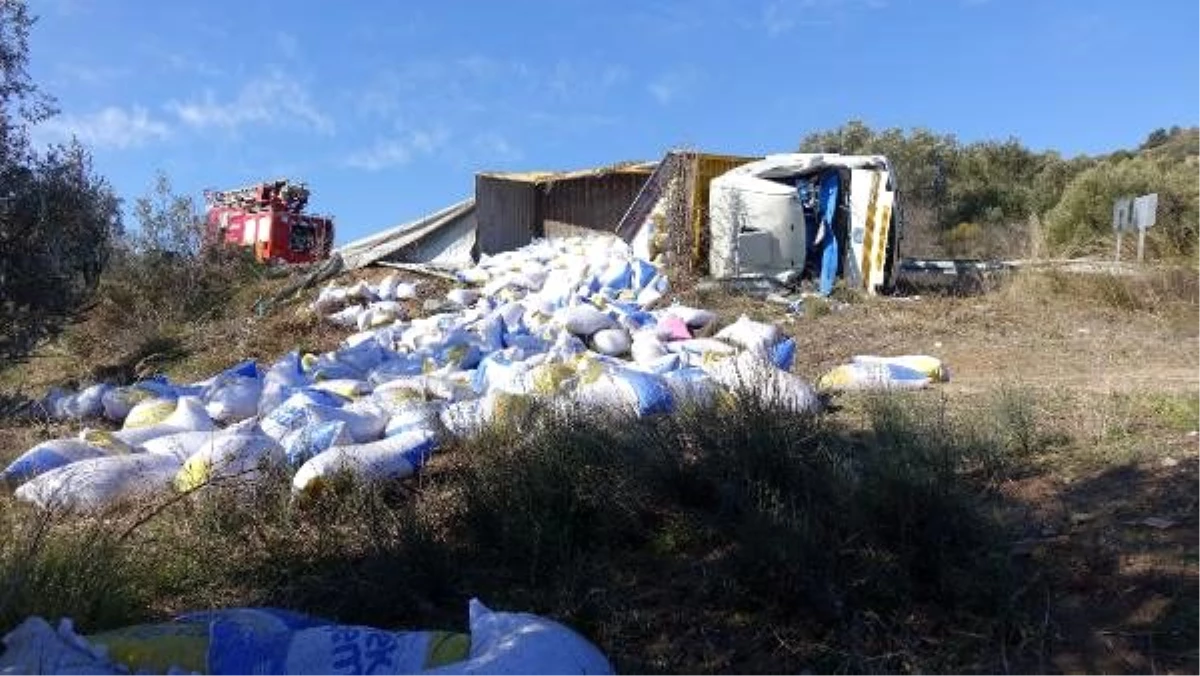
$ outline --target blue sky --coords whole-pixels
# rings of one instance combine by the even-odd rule
[[[38,21],[31,40],[31,73],[64,112],[36,131],[43,143],[75,135],[93,148],[97,168],[128,202],[149,190],[156,169],[165,169],[179,191],[199,196],[204,187],[227,188],[284,175],[309,182],[313,208],[336,216],[339,244],[416,217],[472,194],[474,171],[579,168],[633,159],[656,159],[673,146],[749,155],[792,150],[804,134],[861,118],[874,127],[926,127],[970,141],[1015,136],[1034,149],[1056,148],[1068,156],[1135,146],[1155,127],[1198,122],[1197,2],[961,0],[771,0],[404,2],[319,0],[171,2],[140,0],[29,0]]]

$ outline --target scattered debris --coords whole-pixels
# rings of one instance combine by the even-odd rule
[[[1139,521],[1135,522],[1138,525],[1142,525],[1161,530],[1169,529],[1177,525],[1177,522],[1173,520],[1160,517],[1155,517],[1147,517]]]
[[[327,477],[344,470],[367,482],[394,480],[417,473],[448,436],[472,436],[490,421],[521,409],[523,400],[542,400],[549,406],[596,408],[634,417],[669,414],[685,403],[709,404],[724,390],[747,390],[794,412],[819,411],[823,402],[809,382],[789,372],[796,344],[777,327],[744,317],[717,332],[714,312],[663,301],[670,282],[661,267],[633,255],[630,246],[615,238],[576,238],[537,241],[520,249],[482,258],[478,265],[456,272],[460,284],[441,297],[424,299],[431,316],[410,318],[403,303],[418,298],[420,282],[407,283],[392,275],[375,284],[329,285],[321,288],[311,306],[325,320],[354,331],[339,349],[323,354],[290,353],[265,369],[248,360],[204,381],[182,385],[160,377],[127,387],[94,386],[77,393],[54,391],[43,404],[56,418],[82,420],[103,416],[123,426],[113,433],[84,429],[79,438],[55,440],[34,448],[4,473],[19,499],[42,507],[97,512],[121,502],[176,491],[194,491],[212,483],[255,482],[271,476],[268,465],[293,468],[296,493],[315,491]]]
[[[705,279],[697,283],[696,290],[703,292],[721,292],[748,295],[754,297],[763,298],[776,293],[785,293],[791,291],[789,286],[769,276],[755,275],[745,275],[721,279]]]
[[[459,279],[454,274],[452,270],[438,268],[432,264],[425,264],[403,263],[388,261],[377,261],[376,265],[400,270],[420,275],[432,277],[456,283]]]

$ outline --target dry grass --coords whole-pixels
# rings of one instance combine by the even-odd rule
[[[132,301],[101,296],[94,310],[46,345],[25,362],[0,369],[0,392],[9,396],[40,397],[52,386],[75,387],[101,381],[123,384],[158,372],[183,382],[206,378],[246,358],[269,364],[292,349],[319,353],[336,348],[346,336],[345,330],[320,320],[307,306],[316,291],[308,291],[284,303],[265,316],[255,314],[256,304],[288,287],[295,277],[251,267],[226,270],[219,274],[229,275],[228,288],[210,299],[193,301],[192,305],[207,304],[208,311],[190,318],[170,309],[153,309],[167,303],[161,298],[143,298]],[[410,317],[424,316],[423,299],[443,297],[450,284],[443,280],[396,272],[407,281],[417,282],[422,298],[404,303]],[[343,286],[360,280],[375,283],[395,271],[366,268],[343,275],[335,281]],[[121,303],[154,305],[139,315],[122,312]]]
[[[1200,348],[1196,337],[1200,315],[1196,273],[1186,269],[1166,269],[1129,277],[1124,276],[1030,272],[986,280],[985,287],[967,295],[940,289],[917,296],[852,298],[828,312],[789,314],[783,306],[742,296],[690,293],[680,301],[701,303],[719,313],[722,324],[735,320],[739,314],[777,323],[798,340],[795,371],[812,379],[855,354],[930,354],[944,359],[954,375],[947,390],[954,393],[987,391],[1004,382],[1033,387],[1083,389],[1098,393],[1113,391],[1147,391],[1196,392]]]
[[[1195,557],[1195,448],[1174,447],[1175,471],[1152,462],[1093,462],[1090,439],[1071,436],[1081,420],[1057,418],[1022,393],[999,391],[961,402],[933,392],[847,397],[840,412],[823,420],[779,414],[752,404],[634,422],[536,413],[531,424],[496,427],[474,442],[448,445],[419,479],[403,487],[343,487],[306,502],[289,499],[286,481],[267,482],[253,495],[208,488],[132,527],[152,506],[90,520],[42,517],[9,502],[0,505],[12,537],[0,550],[0,566],[12,592],[0,599],[0,625],[32,613],[73,615],[87,631],[165,617],[185,609],[237,605],[276,605],[378,626],[461,629],[461,606],[470,595],[563,619],[596,641],[624,672],[1040,671],[1084,657],[1093,670],[1111,670],[1115,658],[1093,643],[1101,631],[1130,633],[1121,657],[1165,671],[1195,669],[1194,643]],[[1166,399],[1146,409],[1142,432],[1181,430],[1193,400]],[[1150,514],[1174,520],[1180,527],[1161,532],[1129,524]],[[1094,616],[1062,602],[1090,590],[1096,596]],[[1003,422],[1028,421],[1028,435],[1014,434]],[[1158,603],[1153,612],[1130,600],[1136,596]]]
[[[855,353],[930,353],[946,359],[954,380],[930,390],[895,396],[843,395],[836,410],[820,420],[787,416],[744,402],[742,407],[634,422],[548,416],[531,425],[497,427],[473,443],[450,444],[413,482],[374,489],[348,486],[310,502],[292,502],[282,481],[247,499],[207,490],[175,503],[131,531],[137,512],[92,520],[48,521],[3,497],[0,512],[11,536],[0,548],[0,600],[0,628],[30,613],[71,614],[89,631],[211,606],[269,604],[380,626],[460,629],[467,596],[561,618],[597,642],[623,672],[1140,671],[1187,673],[1197,670],[1197,446],[1197,305],[1194,278],[1171,272],[1136,279],[1098,279],[1038,274],[1007,279],[975,295],[859,299],[828,313],[787,317],[782,307],[744,297],[683,297],[718,310],[726,323],[741,314],[778,322],[798,341],[796,371],[812,378]],[[231,354],[272,358],[293,347],[330,344],[339,337],[291,307],[265,318],[213,323],[182,337],[191,348],[171,369],[198,377],[229,364]],[[9,420],[0,427],[0,457],[70,430]],[[1163,531],[1141,524],[1150,515],[1173,522]],[[235,307],[249,309],[258,293],[248,288]]]
[[[71,614],[89,631],[189,608],[236,604],[283,605],[349,621],[392,626],[448,626],[471,595],[563,618],[597,640],[625,671],[797,669],[805,663],[861,670],[880,656],[882,666],[901,663],[887,654],[902,651],[918,666],[938,664],[917,656],[915,638],[894,633],[916,609],[958,605],[962,623],[1001,641],[987,612],[1007,596],[1004,585],[979,586],[971,579],[1009,579],[993,573],[1004,561],[987,554],[1003,541],[988,535],[992,528],[975,448],[948,443],[932,454],[899,408],[876,408],[868,440],[810,418],[791,417],[745,403],[747,407],[642,421],[583,420],[546,413],[533,429],[499,426],[477,442],[450,446],[412,493],[348,488],[305,504],[289,501],[285,481],[251,495],[204,490],[130,530],[139,514],[119,511],[89,522],[38,516],[13,504],[5,507],[13,537],[1,561],[13,592],[0,605],[0,623],[7,625],[30,613]],[[719,655],[708,653],[677,615],[686,599],[703,599]],[[775,633],[796,636],[804,650],[796,655],[755,649]],[[810,633],[823,622],[833,633],[819,641]],[[652,646],[661,631],[671,646],[665,653]],[[992,665],[997,658],[989,648],[976,658]],[[858,639],[849,632],[866,622],[869,631]],[[650,634],[640,618],[653,618]]]

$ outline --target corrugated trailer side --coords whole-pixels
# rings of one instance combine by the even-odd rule
[[[476,190],[477,245],[479,253],[492,254],[517,248],[530,242],[534,237],[541,236],[541,225],[540,204],[537,185],[531,182],[513,181],[497,175],[482,173],[476,175]]]

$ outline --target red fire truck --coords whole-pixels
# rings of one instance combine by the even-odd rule
[[[253,248],[257,260],[264,263],[306,263],[329,257],[334,237],[334,227],[332,217],[305,213],[310,192],[305,184],[282,179],[226,191],[205,190],[206,219],[209,241]]]

